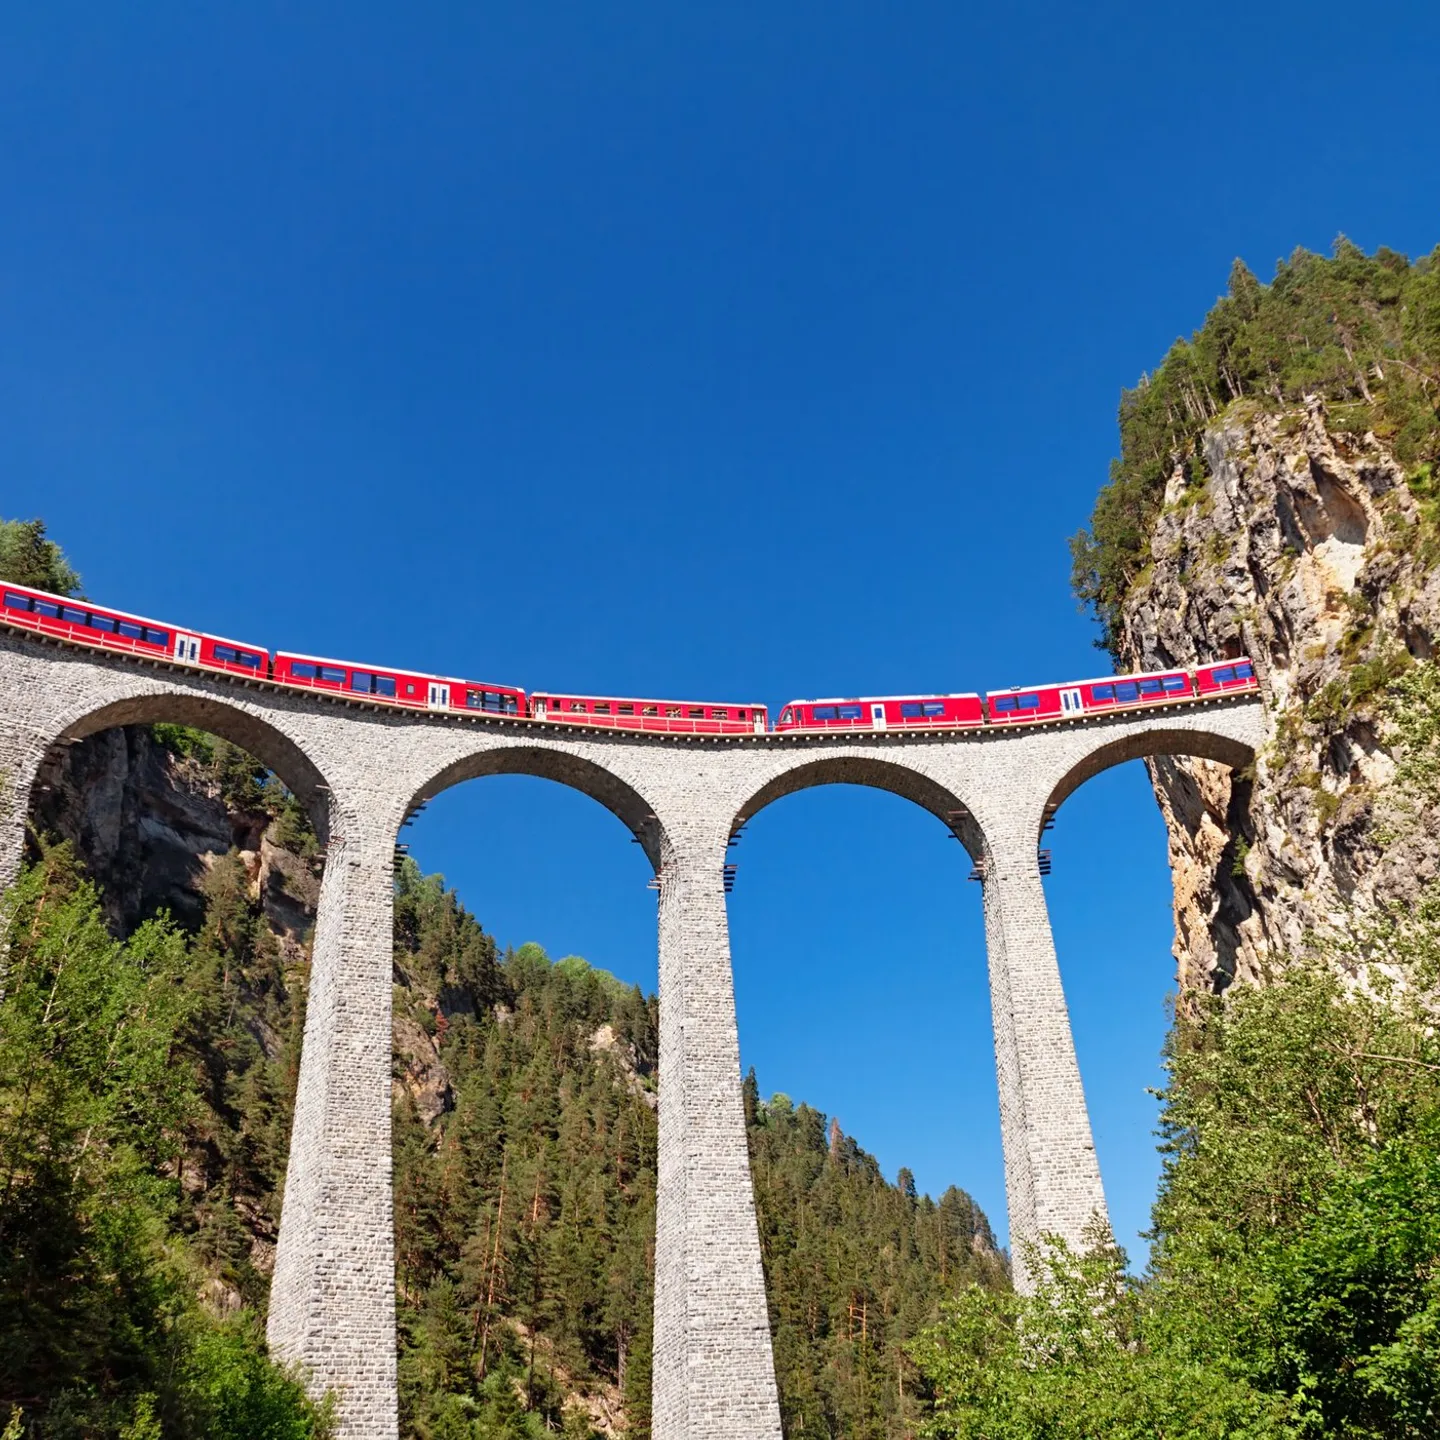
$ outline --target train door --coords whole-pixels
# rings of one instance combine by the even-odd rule
[[[546,715],[547,705],[544,698],[536,697],[533,702],[533,710],[534,718],[541,720],[545,719]]]
[[[872,728],[882,730],[887,728],[884,703],[871,703],[871,714]]]
[[[1067,688],[1060,691],[1062,714],[1066,718],[1082,714],[1084,709],[1081,690],[1077,688]]]
[[[450,702],[450,687],[447,683],[430,681],[428,691],[428,704],[431,709],[442,709],[449,708]]]
[[[766,732],[766,711],[759,709],[752,711],[753,729],[755,733],[762,734]]]
[[[178,660],[190,663],[199,663],[200,640],[198,636],[177,632],[173,635],[172,654]]]

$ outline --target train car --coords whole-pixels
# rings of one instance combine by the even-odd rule
[[[1179,670],[1126,676],[1114,676],[1055,685],[1016,688],[986,694],[986,710],[990,723],[999,725],[1018,724],[1078,718],[1087,714],[1167,704],[1194,697],[1195,692],[1190,673]]]
[[[1235,659],[1199,667],[1195,669],[1196,691],[1202,697],[1241,691],[1259,690],[1259,682],[1250,658],[1241,656]]]
[[[515,715],[526,714],[526,693],[518,688],[486,685],[451,677],[442,677],[278,651],[274,658],[273,678],[279,683],[421,709]]]
[[[531,692],[531,718],[610,728],[658,732],[713,734],[764,733],[768,727],[768,709],[763,704],[703,702],[590,696],[551,692]]]
[[[783,707],[776,721],[775,731],[867,729],[876,730],[924,728],[976,728],[984,723],[980,696],[976,693],[963,694],[875,697],[846,699],[795,700]]]
[[[59,638],[130,654],[135,654],[264,679],[269,671],[270,653],[264,648],[175,626],[95,605],[86,600],[63,597],[6,582],[0,595],[0,612],[8,622]]]

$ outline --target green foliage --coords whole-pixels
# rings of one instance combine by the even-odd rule
[[[1268,988],[1233,991],[1177,1025],[1170,1044],[1162,1126],[1165,1161],[1149,1276],[1143,1284],[1127,1282],[1113,1248],[1102,1242],[1078,1257],[1059,1247],[1044,1265],[1041,1294],[1023,1303],[972,1292],[915,1346],[915,1359],[937,1399],[932,1436],[1027,1440],[1112,1436],[1366,1437],[1370,1440],[1422,1440],[1440,1428],[1440,1047],[1413,981],[1432,959],[1436,936],[1419,945],[1415,931],[1393,927],[1377,932],[1386,969],[1411,983],[1388,988],[1373,968],[1362,985],[1344,983],[1345,953],[1290,969]]]
[[[45,522],[37,519],[28,521],[0,521],[0,579],[65,596],[76,595],[82,582],[56,543],[47,539]]]
[[[1102,645],[1116,651],[1121,607],[1148,564],[1152,530],[1171,476],[1178,468],[1187,479],[1186,500],[1201,490],[1203,432],[1232,407],[1283,411],[1315,393],[1337,408],[1337,418],[1355,431],[1374,430],[1421,482],[1440,455],[1440,251],[1413,263],[1384,248],[1369,257],[1342,236],[1329,259],[1300,249],[1278,265],[1273,283],[1264,287],[1238,259],[1232,268],[1228,290],[1189,340],[1177,339],[1156,372],[1122,394],[1119,413],[1120,453],[1096,502],[1090,525],[1072,539],[1073,589],[1102,624]]]
[[[254,1329],[214,1319],[198,1302],[196,1256],[175,1234],[184,1206],[175,1178],[190,1132],[206,1111],[202,1090],[185,1054],[200,1010],[185,939],[163,920],[148,922],[123,942],[107,934],[96,895],[63,847],[49,851],[6,895],[0,915],[0,1368],[0,1409],[22,1411],[22,1434],[38,1436],[273,1436],[277,1440],[327,1434],[327,1420],[305,1400],[295,1379],[272,1366]]]
[[[162,722],[151,726],[151,735],[161,747],[182,758],[193,759],[207,765],[213,762],[215,751],[215,737],[203,731],[184,725]]]

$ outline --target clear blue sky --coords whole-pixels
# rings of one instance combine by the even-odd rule
[[[45,515],[97,599],[257,642],[537,686],[743,699],[992,686],[1091,674],[1104,665],[1068,592],[1066,537],[1083,523],[1114,449],[1117,394],[1203,317],[1238,253],[1264,278],[1294,245],[1326,249],[1336,233],[1418,254],[1440,242],[1435,87],[1440,9],[1431,3],[1138,5],[776,4],[80,5],[48,0],[0,16],[0,515]],[[743,1055],[762,1081],[837,1115],[891,1174],[907,1163],[931,1192],[959,1182],[1005,1225],[979,901],[963,856],[933,820],[889,795],[839,788],[788,798],[757,818],[743,844],[731,912]],[[1173,970],[1163,829],[1138,766],[1092,781],[1062,811],[1048,893],[1105,1180],[1123,1240],[1145,1225],[1156,1172],[1151,1098]],[[451,792],[411,832],[417,859],[444,872],[503,943],[534,939],[654,986],[654,899],[637,846],[591,801],[540,782],[503,777]]]

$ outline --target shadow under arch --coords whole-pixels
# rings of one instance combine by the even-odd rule
[[[66,722],[49,747],[81,740],[113,728],[162,723],[182,724],[214,734],[240,747],[281,779],[307,812],[322,846],[327,842],[330,828],[330,790],[322,771],[299,744],[273,724],[244,709],[205,694],[179,690],[171,692],[134,695],[90,708]]]
[[[597,762],[565,752],[521,743],[477,751],[447,765],[422,785],[411,798],[397,824],[430,799],[466,781],[500,774],[517,774],[556,782],[592,798],[616,816],[636,838],[653,868],[659,871],[665,839],[663,828],[650,803],[626,781]]]
[[[792,766],[759,788],[742,804],[731,823],[732,835],[774,801],[803,790],[829,784],[849,784],[887,791],[908,800],[935,816],[963,845],[973,860],[979,860],[984,852],[984,837],[970,809],[953,790],[919,771],[896,762],[855,755],[826,755]]]
[[[1040,823],[1053,816],[1067,798],[1084,783],[1105,770],[1134,759],[1146,759],[1158,756],[1189,757],[1216,761],[1236,771],[1251,763],[1255,755],[1254,746],[1218,731],[1201,728],[1158,727],[1122,735],[1091,750],[1062,775],[1052,788],[1044,806]]]

